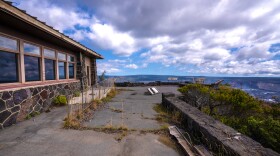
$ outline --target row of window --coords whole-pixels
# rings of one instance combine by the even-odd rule
[[[24,65],[25,81],[41,81],[42,79],[41,72],[43,67],[41,62],[44,61],[45,80],[53,80],[60,79],[64,79],[68,78],[70,79],[74,78],[75,66],[75,58],[71,55],[45,48],[41,52],[41,48],[36,45],[24,42],[23,45],[23,52],[24,56],[23,60],[21,60],[18,40],[3,36],[0,35],[0,83],[6,83],[19,82],[20,73],[19,66],[19,60],[23,61]],[[56,72],[58,69],[58,77]],[[66,76],[68,72],[68,77]],[[44,60],[42,57],[43,54]]]

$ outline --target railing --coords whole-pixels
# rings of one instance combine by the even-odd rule
[[[100,100],[103,98],[105,98],[110,91],[110,90],[114,88],[115,79],[107,79],[103,81],[98,83],[99,84],[90,87],[82,91],[79,97],[74,97],[69,101],[68,108],[68,115],[72,115],[73,113],[82,112],[90,106],[94,100]]]

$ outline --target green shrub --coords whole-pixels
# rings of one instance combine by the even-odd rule
[[[54,105],[59,106],[63,106],[67,104],[67,101],[66,96],[62,95],[58,95],[60,96],[55,97],[53,100]]]
[[[79,92],[81,91],[75,91],[74,93],[74,97],[79,97],[81,93]]]
[[[201,110],[207,114],[213,116],[214,118],[219,120],[223,123],[250,137],[259,142],[265,147],[271,148],[276,151],[280,152],[280,106],[276,104],[270,104],[260,100],[256,99],[247,93],[239,89],[235,89],[227,85],[222,85],[217,88],[213,88],[209,86],[198,84],[192,84],[184,86],[178,89],[185,97],[187,102],[191,104],[203,98],[208,97],[203,104]],[[223,110],[227,110],[226,114]],[[222,113],[219,112],[219,108],[220,110]]]
[[[29,114],[27,115],[26,115],[25,119],[28,120],[32,118],[33,117]]]
[[[33,111],[30,115],[33,117],[40,115],[40,112],[36,111]]]

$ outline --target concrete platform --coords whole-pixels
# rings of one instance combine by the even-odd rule
[[[66,107],[53,109],[50,113],[44,113],[39,116],[12,126],[0,131],[0,156],[18,156],[16,155],[28,156],[47,155],[52,156],[54,155],[65,156],[79,155],[84,156],[176,156],[180,155],[177,150],[168,146],[160,141],[160,136],[153,134],[141,134],[138,130],[125,137],[122,141],[118,142],[114,138],[119,134],[107,134],[90,130],[78,131],[80,130],[68,130],[62,129],[63,124],[63,120],[66,115]],[[160,126],[155,120],[146,120],[141,118],[141,113],[147,117],[153,117],[156,113],[152,108],[155,103],[161,103],[161,94],[154,96],[147,96],[143,94],[146,88],[140,88],[128,88],[135,91],[125,91],[116,96],[108,105],[119,108],[123,99],[125,102],[124,107],[126,119],[124,121],[127,126],[136,129],[144,129],[157,128]],[[106,124],[109,118],[113,117],[113,124],[120,124],[120,113],[115,113],[108,109],[104,109],[96,113],[92,122],[87,124],[93,126]],[[176,88],[172,87],[159,87],[159,91],[167,92],[172,90],[176,92]],[[135,92],[138,94],[130,95]]]

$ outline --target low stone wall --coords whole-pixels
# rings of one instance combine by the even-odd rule
[[[162,97],[162,104],[166,107],[171,110],[179,111],[182,116],[182,126],[192,135],[200,138],[201,141],[207,146],[223,155],[239,155],[246,156],[250,155],[259,156],[279,156],[279,154],[272,150],[264,147],[259,143],[248,137],[244,135],[238,135],[238,132],[231,127],[227,126],[211,117],[198,110],[198,109],[188,104],[181,100],[172,93],[165,93]]]
[[[0,92],[0,129],[14,124],[19,121],[25,120],[26,116],[34,112],[42,112],[47,109],[52,103],[53,98],[59,95],[66,95],[68,101],[72,98],[75,91],[80,91],[80,82],[72,82],[70,83],[53,84],[49,85],[39,86],[15,90],[5,91]]]

